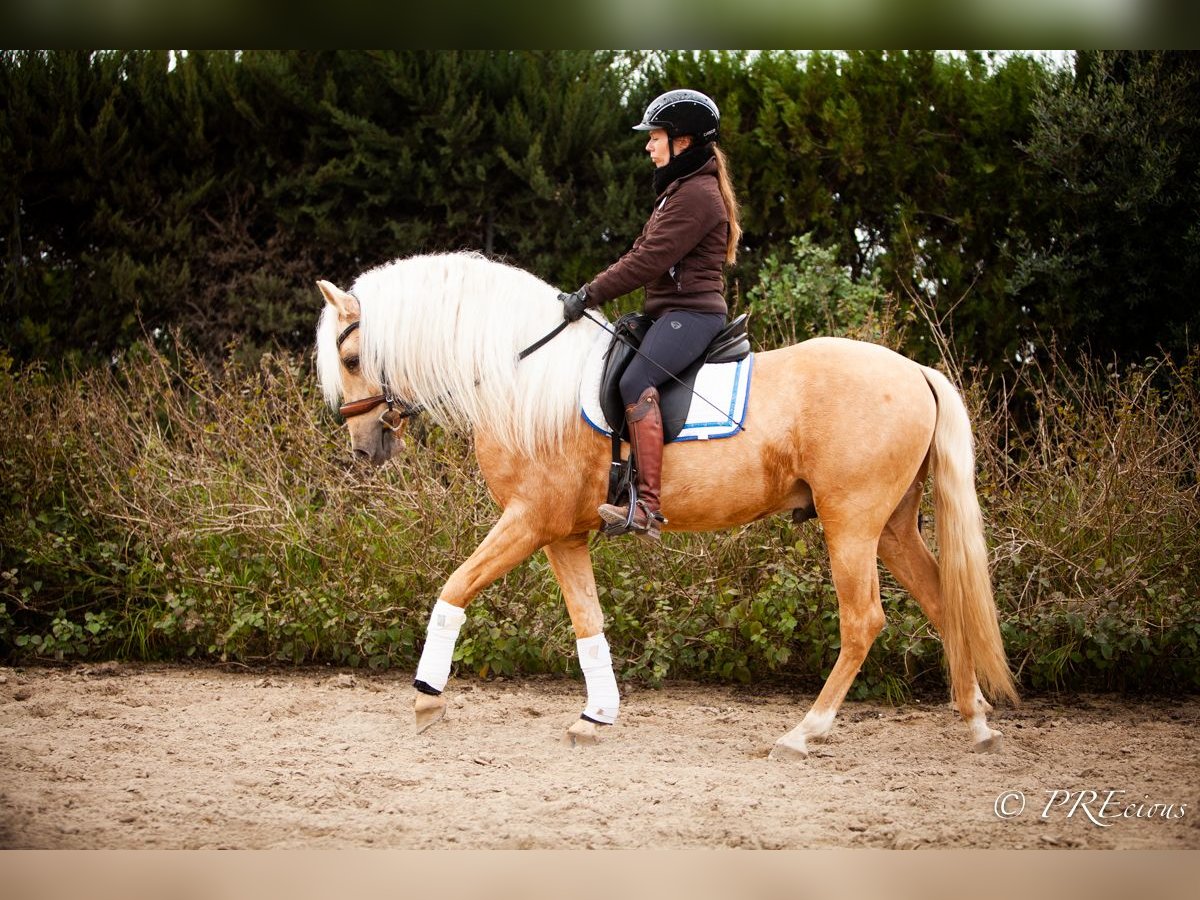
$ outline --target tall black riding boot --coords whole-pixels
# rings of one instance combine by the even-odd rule
[[[643,391],[637,403],[627,406],[625,412],[629,430],[631,448],[636,460],[636,501],[631,521],[628,506],[601,505],[597,511],[607,525],[620,525],[630,520],[629,530],[656,541],[660,536],[660,526],[666,522],[660,511],[661,470],[663,451],[663,427],[657,389],[652,387]]]

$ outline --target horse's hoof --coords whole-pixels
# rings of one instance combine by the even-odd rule
[[[585,720],[579,719],[566,729],[564,736],[564,745],[573,748],[577,746],[593,746],[600,742],[597,724]]]
[[[773,760],[786,760],[807,759],[808,753],[804,737],[789,740],[786,736],[776,741],[769,754],[769,758]]]
[[[1002,734],[998,731],[992,730],[988,736],[973,745],[973,752],[980,753],[985,753],[994,752],[1000,749],[1002,742]]]
[[[441,695],[435,696],[418,692],[414,703],[415,725],[416,733],[420,734],[445,717],[446,710],[446,701]]]

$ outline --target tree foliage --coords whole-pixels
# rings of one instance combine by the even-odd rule
[[[1194,299],[1200,268],[1200,52],[1099,51],[1080,53],[1075,73],[1064,72],[1044,86],[1033,105],[1036,127],[1024,149],[1044,176],[1038,182],[1045,193],[1039,199],[1046,227],[1027,239],[1011,283],[1011,291],[1027,309],[1041,341],[1053,335],[1070,345],[1088,345],[1098,355],[1135,361],[1162,348],[1181,354],[1200,332],[1200,307]]]
[[[736,308],[771,257],[782,258],[801,234],[833,252],[849,278],[931,311],[952,332],[958,353],[992,368],[1014,365],[1051,334],[1134,358],[1161,342],[1180,348],[1195,330],[1195,305],[1186,302],[1197,264],[1197,74],[1194,53],[1082,53],[1077,72],[1052,72],[1029,56],[860,51],[845,53],[396,51],[392,52],[27,52],[0,53],[0,303],[0,342],[17,358],[107,360],[149,330],[180,328],[191,344],[217,359],[236,341],[250,354],[273,344],[300,350],[309,344],[317,277],[343,281],[396,256],[447,249],[476,249],[502,257],[570,290],[616,259],[637,235],[653,197],[641,134],[630,131],[646,102],[660,90],[693,84],[719,99],[723,133],[743,207],[745,240],[729,293]],[[790,311],[797,335],[823,327],[802,296]],[[914,326],[904,350],[931,362],[938,349]]]
[[[440,249],[472,248],[507,257],[551,280],[573,284],[620,251],[613,234],[630,235],[641,215],[632,181],[638,159],[620,139],[628,137],[627,77],[636,57],[591,53],[429,52],[396,53],[40,53],[9,53],[0,58],[0,88],[7,101],[0,123],[0,163],[7,208],[0,211],[5,268],[0,339],[20,358],[53,358],[71,352],[102,359],[149,329],[178,325],[192,342],[217,356],[235,338],[249,345],[305,346],[312,328],[316,277],[344,279],[397,256]]]
[[[760,262],[799,234],[811,233],[816,244],[839,247],[839,260],[857,280],[877,270],[883,287],[902,297],[917,291],[926,303],[948,315],[953,308],[957,334],[969,355],[991,363],[1006,358],[1015,345],[1012,305],[1004,290],[1009,266],[1005,256],[1007,235],[1021,221],[1027,194],[1027,167],[1016,147],[1032,126],[1029,106],[1045,71],[1029,57],[1012,56],[999,63],[975,52],[957,58],[928,52],[891,53],[860,51],[844,54],[816,53],[800,58],[791,53],[769,53],[752,57],[724,54],[671,56],[665,61],[662,85],[702,83],[723,100],[722,135],[737,166],[746,220],[746,283],[753,283]],[[929,357],[917,336],[911,351]]]

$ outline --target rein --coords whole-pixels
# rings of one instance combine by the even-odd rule
[[[637,346],[617,330],[605,322],[592,316],[589,311],[584,310],[583,316],[603,329],[625,345],[636,355],[657,368],[671,380],[679,384],[693,396],[706,404],[714,410],[724,419],[729,419],[729,414],[707,398],[656,361],[642,352]],[[745,426],[742,422],[738,424],[745,430]]]
[[[397,398],[385,381],[381,380],[381,394],[344,404],[339,407],[339,413],[343,419],[351,418],[365,414],[384,404],[388,407],[380,416],[380,420],[386,426],[395,430],[407,419],[424,412],[426,407],[422,404],[414,404]],[[518,353],[518,361],[524,360],[550,341],[565,329],[569,323],[564,320],[545,335]],[[344,342],[361,324],[360,320],[352,323],[343,330],[337,339],[336,346],[339,350]]]

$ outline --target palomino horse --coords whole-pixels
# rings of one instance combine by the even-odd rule
[[[820,338],[757,355],[745,431],[730,439],[669,444],[665,449],[661,497],[667,532],[722,529],[795,509],[815,511],[823,525],[839,607],[841,644],[838,659],[804,720],[775,743],[771,756],[805,756],[808,742],[825,735],[885,619],[880,598],[877,556],[914,597],[943,639],[954,701],[969,728],[975,749],[991,749],[999,737],[984,718],[991,709],[983,697],[1017,699],[998,628],[975,484],[971,427],[961,397],[943,375],[877,345],[842,339]],[[348,293],[325,281],[317,283],[327,302],[317,329],[317,367],[326,400],[342,407],[355,455],[381,465],[398,450],[405,417],[422,408],[442,423],[472,429],[479,467],[502,513],[486,538],[445,584],[433,609],[415,684],[417,727],[422,730],[443,716],[445,686],[464,607],[485,587],[543,548],[561,587],[575,632],[588,691],[588,706],[565,736],[571,744],[595,742],[598,724],[612,723],[619,703],[588,546],[588,535],[602,525],[595,508],[605,499],[611,443],[586,425],[579,412],[578,389],[584,362],[601,326],[585,317],[524,358],[520,354],[563,321],[556,290],[524,271],[469,253],[410,257],[363,273]],[[926,477],[933,474],[938,564],[919,535],[918,512]]]

